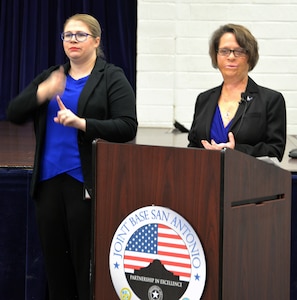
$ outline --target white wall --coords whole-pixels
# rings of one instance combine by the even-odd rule
[[[207,89],[221,84],[222,79],[218,70],[212,68],[210,58],[208,54],[208,42],[213,31],[223,24],[232,22],[246,26],[258,40],[260,56],[259,62],[250,75],[257,83],[282,92],[286,100],[288,125],[288,134],[297,134],[297,0],[240,0],[236,1],[210,0],[138,0],[137,67],[137,106],[139,123],[140,127],[163,127],[171,128],[175,119],[189,128],[191,124],[196,96],[201,92]]]

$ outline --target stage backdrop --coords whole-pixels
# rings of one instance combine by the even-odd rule
[[[137,0],[77,0],[73,1],[55,0],[1,0],[0,7],[0,120],[6,119],[5,111],[10,100],[22,90],[38,73],[52,65],[63,63],[66,59],[59,34],[63,31],[64,20],[76,13],[88,13],[97,18],[102,28],[102,37],[103,49],[107,60],[123,68],[135,91],[136,49]]]

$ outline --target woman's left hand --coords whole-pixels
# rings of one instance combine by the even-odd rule
[[[229,141],[226,143],[220,143],[218,144],[213,140],[212,139],[210,144],[207,140],[202,140],[201,142],[205,149],[210,150],[221,150],[224,148],[229,148],[234,149],[235,147],[235,140],[234,136],[232,132],[229,132],[228,135]]]
[[[66,108],[59,95],[57,95],[56,99],[59,107],[60,109],[57,114],[57,115],[54,119],[55,122],[63,125],[66,126],[72,127],[85,131],[86,127],[86,123],[85,119],[81,118],[80,118],[76,115],[69,109]]]

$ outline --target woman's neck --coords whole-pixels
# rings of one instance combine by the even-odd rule
[[[241,95],[246,89],[248,78],[244,78],[244,79],[236,81],[224,81],[222,89],[221,95],[225,100],[226,101],[233,101],[239,99],[240,99]]]
[[[89,75],[93,69],[95,64],[96,60],[93,59],[83,63],[77,63],[73,61],[70,62],[70,67],[69,72],[68,72],[71,77],[75,79],[79,79]]]

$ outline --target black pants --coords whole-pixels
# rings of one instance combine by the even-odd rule
[[[49,300],[70,300],[74,299],[85,300],[90,300],[90,275],[91,219],[91,200],[83,200],[83,184],[66,174],[63,174],[41,183],[38,190],[38,197],[36,201],[36,214],[40,237],[43,251],[48,282],[49,296]]]

